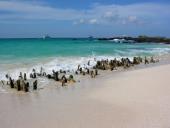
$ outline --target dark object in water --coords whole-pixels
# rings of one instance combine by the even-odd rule
[[[27,92],[29,91],[29,82],[26,82],[24,85],[24,91]]]
[[[36,70],[33,68],[34,69],[32,70],[35,74]]]
[[[112,72],[114,69],[114,67],[112,65],[110,69]]]
[[[67,79],[64,74],[62,77],[62,81],[63,79],[65,83],[67,83]]]
[[[62,73],[63,73],[63,72],[61,68],[59,72]]]
[[[7,73],[5,76],[8,80],[9,76]]]
[[[95,75],[98,75],[98,71],[99,70],[95,69]]]
[[[70,75],[68,81],[70,82],[74,82],[72,83],[76,82],[74,79],[73,75]]]
[[[43,76],[46,76],[46,72],[43,72]]]
[[[85,71],[82,71],[82,75],[86,76],[84,75],[86,74]]]
[[[52,77],[49,73],[47,76],[48,79],[52,79]]]
[[[27,80],[26,73],[24,73],[24,80]]]
[[[67,79],[64,74],[61,79],[62,79],[62,86],[65,86],[65,83],[67,83]]]
[[[37,81],[36,79],[33,83],[33,90],[37,90]]]
[[[57,81],[59,81],[59,76],[58,78],[59,74],[58,72],[54,72],[54,79]]]
[[[137,65],[141,63],[142,62],[142,58],[140,57],[134,57],[133,60],[133,64]]]
[[[75,74],[78,75],[78,71],[75,71]]]
[[[16,82],[17,86],[17,90],[20,91],[21,89],[20,80],[17,80]]]
[[[88,38],[89,40],[93,40],[95,38],[93,36],[89,36]]]
[[[4,83],[2,79],[1,81],[4,86]]]
[[[33,78],[36,78],[36,73],[34,71],[33,76]]]
[[[91,71],[87,68],[86,70],[88,71],[85,73],[89,74],[90,72]]]
[[[43,36],[43,38],[44,40],[53,38],[51,37],[47,34],[48,35]]]
[[[151,63],[156,63],[156,59],[155,61],[152,55],[150,62]]]
[[[149,62],[145,56],[145,64],[149,64]]]
[[[14,88],[14,83],[11,77],[9,79],[11,89],[12,88]]]
[[[79,68],[80,74],[82,74],[83,69],[81,67]]]
[[[90,65],[90,59],[87,64],[89,67]]]
[[[77,70],[79,71],[80,70],[80,66],[79,64]]]
[[[23,79],[22,72],[20,72],[19,78]]]
[[[30,74],[30,78],[33,78],[33,74],[31,72]]]
[[[70,75],[69,78],[69,80],[74,79],[73,75]]]
[[[43,68],[41,66],[40,71],[40,75],[44,74],[43,73]]]
[[[93,70],[89,72],[91,73],[90,74],[91,78],[95,78],[95,75]]]

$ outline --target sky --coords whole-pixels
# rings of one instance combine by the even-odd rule
[[[27,38],[42,37],[47,34],[53,37],[87,37],[91,35],[95,37],[104,37],[119,36],[123,35],[132,36],[144,35],[155,36],[161,36],[170,37],[170,0],[0,0],[0,38]]]

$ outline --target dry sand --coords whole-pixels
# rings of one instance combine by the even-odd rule
[[[170,128],[170,65],[163,65],[165,66],[160,66],[136,70],[117,73],[111,73],[105,76],[100,76],[96,79],[88,79],[84,80],[77,84],[62,88],[62,87],[51,85],[49,87],[39,91],[31,93],[0,93],[0,128]]]

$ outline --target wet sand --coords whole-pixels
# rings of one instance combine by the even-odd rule
[[[100,75],[95,79],[84,79],[76,84],[65,87],[54,85],[50,85],[44,89],[35,92],[27,93],[19,92],[21,93],[15,93],[11,92],[7,93],[0,93],[0,127],[5,128],[50,128],[54,127],[61,128],[127,128],[170,128],[170,77],[170,64],[153,67],[146,68],[115,73],[111,72],[106,75]]]

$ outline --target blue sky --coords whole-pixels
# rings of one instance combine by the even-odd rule
[[[116,35],[124,35],[135,36],[139,35],[164,36],[170,37],[170,4],[169,0],[47,0],[31,0],[27,1],[21,0],[0,0],[0,38],[17,37],[41,37],[46,34],[48,34],[54,37],[86,37],[92,35],[98,37],[102,37]]]

